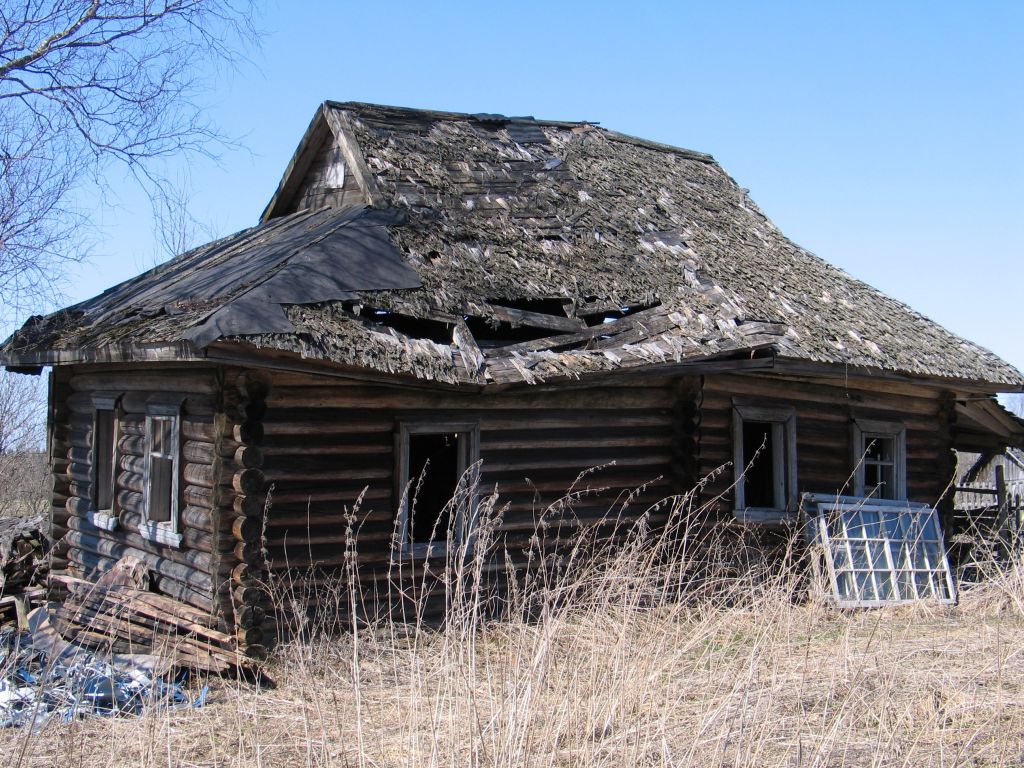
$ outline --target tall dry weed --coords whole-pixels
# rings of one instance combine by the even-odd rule
[[[5,750],[29,743],[23,765],[596,766],[1012,766],[1024,764],[1024,579],[1018,563],[965,591],[959,607],[920,604],[870,611],[841,612],[831,607],[795,541],[781,540],[772,555],[730,527],[716,524],[688,497],[668,499],[669,525],[650,526],[647,515],[624,514],[622,505],[609,511],[602,527],[577,525],[573,495],[537,512],[537,531],[526,551],[506,552],[501,537],[502,500],[467,490],[455,503],[479,518],[473,543],[447,535],[430,575],[411,576],[402,557],[392,561],[392,579],[408,586],[409,598],[396,610],[376,611],[358,569],[358,508],[349,511],[348,565],[333,578],[279,580],[273,586],[275,598],[293,621],[270,669],[279,686],[271,691],[223,682],[209,707],[187,712],[154,712],[141,718],[54,725],[39,733],[0,733]],[[432,624],[425,603],[440,598],[445,604],[446,622]],[[530,565],[525,576],[501,577],[506,557]],[[301,610],[313,591],[318,609]]]

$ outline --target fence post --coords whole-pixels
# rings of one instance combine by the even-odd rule
[[[998,463],[994,468],[997,502],[996,525],[996,533],[1001,544],[1003,558],[1008,558],[1012,550],[1012,534],[1010,530],[1011,526],[1009,518],[1009,511],[1004,467]]]

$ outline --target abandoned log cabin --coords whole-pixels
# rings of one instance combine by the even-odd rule
[[[700,491],[712,517],[738,527],[794,523],[804,491],[939,503],[955,473],[954,449],[984,453],[1024,444],[1024,426],[995,403],[994,393],[1021,389],[1024,377],[1010,365],[792,243],[710,156],[623,135],[592,124],[327,102],[318,110],[258,225],[181,255],[88,301],[28,322],[4,344],[3,364],[26,374],[50,367],[49,442],[53,472],[54,569],[91,579],[128,553],[150,565],[155,590],[218,615],[246,650],[272,643],[275,617],[259,586],[269,573],[340,566],[353,536],[366,587],[387,597],[395,561],[417,573],[464,470],[477,467],[480,489],[497,489],[507,507],[496,532],[512,564],[544,514],[564,516],[562,531],[596,523],[627,496],[625,514],[660,521],[655,502],[713,477]],[[453,525],[458,544],[473,540],[475,521],[468,514]],[[569,508],[548,506],[573,486],[586,489]],[[415,514],[405,491],[420,484]]]

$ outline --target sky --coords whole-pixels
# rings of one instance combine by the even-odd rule
[[[261,5],[262,46],[232,73],[218,73],[207,100],[210,119],[245,148],[223,152],[216,164],[196,157],[172,171],[188,183],[193,214],[212,237],[255,224],[318,105],[326,99],[595,122],[614,130],[712,154],[791,240],[1024,369],[1024,117],[1024,2],[613,2],[424,3],[265,2]],[[134,188],[113,177],[105,199],[81,202],[97,226],[93,256],[64,286],[69,302],[84,299],[150,266],[160,257],[147,204]]]

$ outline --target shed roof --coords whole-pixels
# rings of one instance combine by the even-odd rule
[[[526,382],[768,351],[780,358],[982,383],[994,390],[1020,388],[1024,377],[1006,362],[796,245],[784,236],[711,156],[622,135],[593,124],[440,112],[328,101],[319,109],[259,225],[192,251],[78,305],[27,323],[2,349],[4,363],[16,365],[84,359],[105,349],[183,345],[195,350],[227,343],[274,349],[372,371],[451,383]]]

